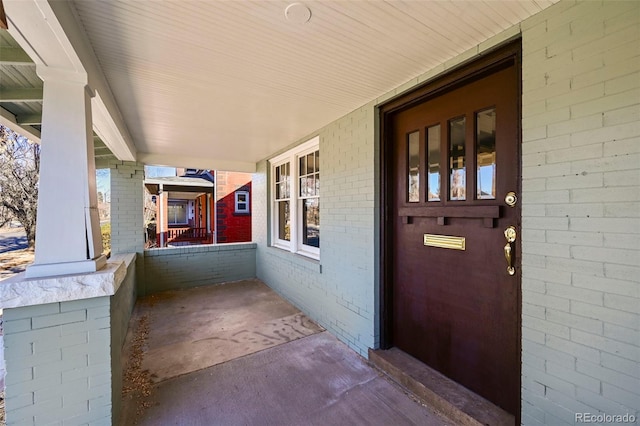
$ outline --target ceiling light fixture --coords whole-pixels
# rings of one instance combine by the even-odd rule
[[[311,10],[305,5],[301,3],[297,2],[296,3],[292,3],[286,7],[285,12],[285,17],[287,21],[292,23],[301,24],[305,23],[309,21],[311,17]]]

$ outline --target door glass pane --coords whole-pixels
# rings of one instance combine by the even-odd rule
[[[449,155],[450,181],[449,200],[466,200],[466,180],[465,157],[465,116],[449,121],[449,132],[450,150]]]
[[[277,202],[278,208],[278,238],[282,240],[290,241],[290,216],[289,201],[281,201]]]
[[[408,174],[408,202],[419,202],[419,168],[420,164],[419,151],[419,132],[417,131],[408,135],[408,168],[407,166]]]
[[[303,244],[314,247],[319,247],[320,243],[320,238],[319,231],[320,233],[319,212],[319,198],[312,198],[310,199],[306,199],[302,201],[303,209],[302,220],[303,218],[303,230],[302,234],[303,238]]]
[[[496,112],[494,108],[480,112],[476,114],[476,130],[477,128],[476,141],[477,171],[477,199],[496,199]]]
[[[440,125],[438,125],[427,128],[427,156],[428,190],[427,201],[440,201],[440,190],[441,186],[440,167],[440,148],[441,132]]]

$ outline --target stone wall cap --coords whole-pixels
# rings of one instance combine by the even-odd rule
[[[98,271],[91,273],[67,275],[48,277],[26,278],[23,272],[0,282],[0,309],[4,309],[62,302],[114,295],[126,277],[128,268],[135,258],[136,254],[117,255],[110,259],[104,267]]]

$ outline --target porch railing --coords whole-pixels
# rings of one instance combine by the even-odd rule
[[[208,244],[212,243],[213,239],[213,234],[208,232],[206,228],[201,228],[182,227],[178,228],[171,228],[167,230],[164,240],[166,244],[175,243],[185,243]],[[161,246],[161,234],[157,234],[157,242],[158,246]]]

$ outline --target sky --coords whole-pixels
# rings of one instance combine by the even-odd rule
[[[96,172],[96,179],[97,191],[108,195],[105,197],[110,200],[110,169],[98,169]],[[145,166],[145,177],[153,177],[176,176],[176,169],[172,167],[154,166]]]

